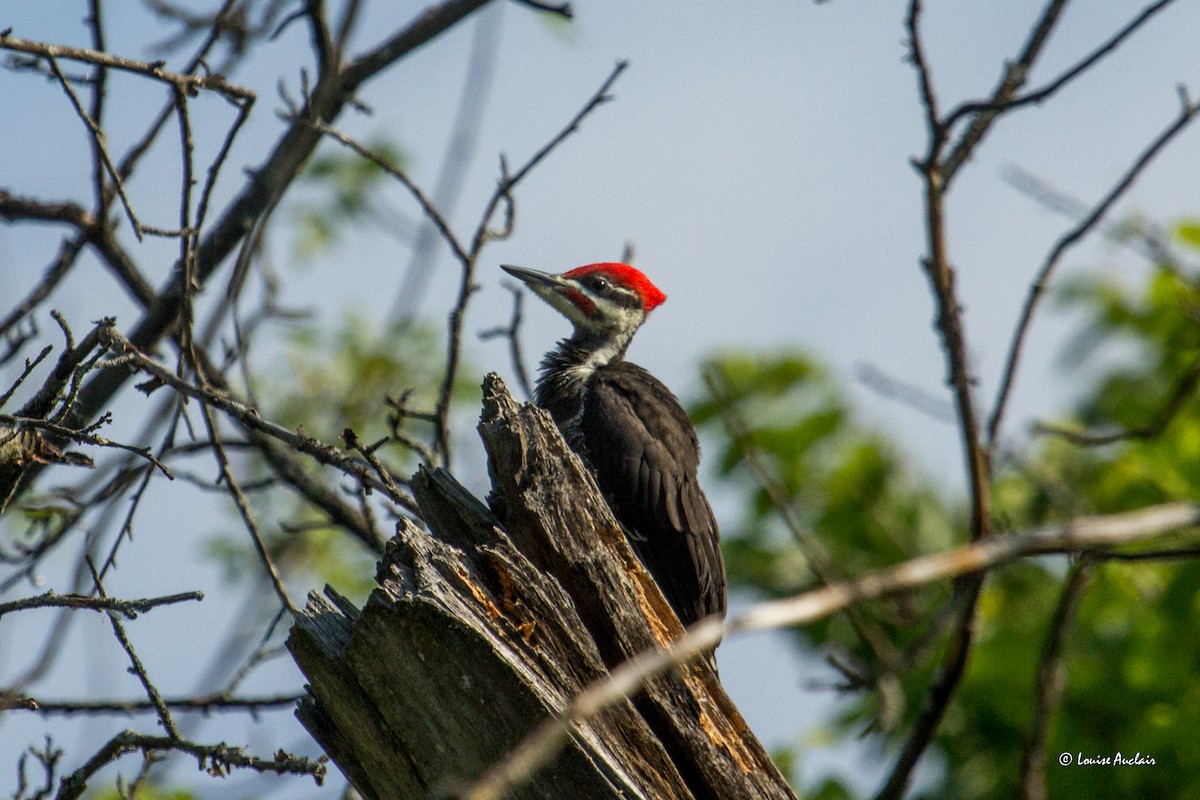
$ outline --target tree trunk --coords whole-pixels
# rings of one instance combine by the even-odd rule
[[[493,487],[488,509],[442,470],[420,471],[413,487],[430,531],[402,522],[378,568],[376,588],[361,611],[327,587],[324,598],[314,593],[290,632],[288,646],[310,685],[297,717],[367,800],[427,797],[461,788],[507,752],[549,716],[561,711],[582,688],[608,674],[606,668],[678,637],[683,630],[659,590],[637,560],[595,484],[542,410],[516,404],[498,377],[487,376],[480,429],[488,454]],[[523,798],[794,798],[791,790],[724,692],[710,664],[699,659],[649,683],[637,697],[577,726],[565,747],[511,796]]]

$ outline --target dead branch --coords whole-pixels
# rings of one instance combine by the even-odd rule
[[[1063,585],[1058,603],[1052,616],[1037,669],[1033,726],[1028,743],[1022,755],[1020,776],[1021,800],[1045,800],[1047,793],[1045,765],[1047,740],[1050,718],[1061,698],[1064,681],[1064,668],[1062,662],[1062,651],[1080,603],[1086,591],[1095,562],[1085,556],[1073,564]]]
[[[158,711],[152,702],[144,699],[106,700],[46,701],[30,698],[20,698],[10,701],[0,700],[0,708],[24,709],[44,715],[130,715]],[[183,697],[163,697],[163,704],[174,711],[192,711],[207,714],[216,711],[256,712],[261,710],[292,707],[304,696],[296,693],[258,696],[236,696],[224,693]]]
[[[0,48],[29,54],[52,61],[61,58],[129,72],[166,83],[192,97],[202,90],[214,91],[231,99],[250,100],[255,99],[255,94],[248,89],[230,83],[221,75],[188,75],[176,73],[164,69],[164,62],[146,62],[88,49],[30,41],[11,36],[11,30],[0,32]]]
[[[136,619],[138,615],[160,606],[189,601],[199,601],[203,599],[203,593],[198,591],[187,592],[152,598],[138,599],[123,599],[104,596],[98,597],[89,595],[71,594],[58,594],[52,591],[47,591],[41,595],[0,603],[0,617],[7,613],[38,608],[60,608],[115,612],[131,620]]]
[[[1057,241],[1047,256],[1030,286],[1026,300],[1014,331],[1001,381],[988,425],[987,437],[990,449],[995,446],[1022,352],[1023,344],[1039,302],[1056,267],[1065,253],[1090,232],[1158,154],[1200,114],[1200,103],[1193,103],[1184,98],[1178,115],[1137,157],[1129,168],[1083,219]]]

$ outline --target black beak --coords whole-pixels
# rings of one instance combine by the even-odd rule
[[[544,286],[550,288],[561,288],[565,283],[563,279],[556,275],[535,270],[511,265],[500,265],[503,270],[531,287]]]

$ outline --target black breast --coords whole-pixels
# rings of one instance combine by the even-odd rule
[[[584,383],[578,414],[568,438],[590,466],[612,509],[629,534],[632,545],[685,626],[715,614],[724,615],[726,608],[726,581],[717,525],[710,507],[698,483],[699,446],[693,425],[673,394],[646,370],[622,360],[599,368]]]

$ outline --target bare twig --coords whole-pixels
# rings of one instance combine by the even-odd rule
[[[343,144],[361,157],[370,161],[399,182],[413,197],[421,208],[423,213],[435,227],[446,243],[461,262],[467,261],[469,257],[462,247],[452,230],[437,208],[417,185],[399,167],[392,164],[387,158],[326,123],[316,120],[306,120],[298,116],[299,121],[307,123],[326,135]]]
[[[108,188],[105,178],[105,172],[99,140],[92,139],[93,157],[93,187],[97,217],[102,219],[107,216],[108,206]],[[98,127],[102,128],[107,94],[108,69],[103,65],[96,65],[91,77],[92,99],[90,114]],[[89,12],[85,21],[91,30],[93,50],[104,53],[107,49],[101,0],[89,0]]]
[[[198,249],[195,279],[199,290],[232,251],[236,249],[264,211],[286,190],[321,138],[320,134],[307,125],[293,124],[282,135],[263,164],[224,210],[220,218],[203,238]],[[349,63],[334,76],[319,81],[311,93],[309,115],[329,122],[335,118],[363,84],[381,71],[450,28],[488,0],[446,0],[429,9],[376,48]],[[138,348],[150,348],[172,329],[178,319],[182,274],[178,271],[155,297],[146,313],[130,333],[129,341]],[[76,413],[82,419],[88,419],[104,407],[129,377],[122,371],[107,371],[93,377],[81,393]]]
[[[396,483],[396,479],[391,473],[378,459],[374,454],[376,447],[365,447],[352,429],[347,427],[342,431],[342,438],[347,447],[357,452],[366,460],[380,480],[388,490],[390,494],[399,494],[400,490]],[[377,444],[382,444],[385,440]],[[362,485],[366,488],[366,484]]]
[[[362,463],[335,447],[308,436],[301,431],[294,432],[261,417],[257,411],[244,405],[225,394],[194,386],[178,378],[175,374],[141,352],[112,325],[102,327],[102,341],[110,351],[130,358],[129,363],[137,369],[148,373],[180,394],[219,409],[250,431],[277,439],[295,450],[311,456],[319,462],[335,467],[354,478],[363,481],[384,492],[407,510],[416,510],[416,501],[403,493],[393,495]],[[147,389],[152,390],[156,384],[152,383]]]
[[[23,382],[42,361],[49,355],[53,348],[51,345],[46,345],[34,359],[27,359],[22,372],[6,392],[0,396],[0,408],[3,408]]]
[[[1000,114],[1004,111],[1019,89],[1023,86],[1066,5],[1068,0],[1050,0],[1045,7],[1037,23],[1033,26],[1020,54],[1014,60],[1007,62],[1002,76],[989,101],[973,114],[970,122],[949,153],[938,167],[938,176],[943,186],[948,186],[960,167],[968,160]],[[943,130],[949,130],[949,123],[943,123]]]
[[[859,364],[855,370],[855,376],[861,383],[881,396],[901,403],[936,421],[943,422],[953,422],[955,418],[954,408],[948,403],[919,387],[887,374],[875,366],[867,364]]]
[[[148,461],[169,479],[174,479],[174,474],[147,448],[122,443],[98,436],[91,432],[95,424],[89,430],[76,430],[40,419],[0,414],[0,423],[12,426],[15,433],[25,429],[37,429],[82,444],[88,444],[100,447],[122,450],[133,454]],[[107,424],[111,418],[105,415],[96,424]]]
[[[803,554],[812,571],[823,585],[828,586],[843,580],[843,574],[821,542],[802,521],[787,491],[763,462],[762,452],[756,446],[743,418],[732,405],[727,387],[722,378],[712,370],[704,375],[706,385],[719,408],[721,418],[741,457],[741,462],[766,494]],[[871,650],[883,671],[894,671],[900,667],[900,654],[885,632],[856,605],[847,608],[847,619],[861,639]]]
[[[199,601],[203,599],[203,593],[198,591],[187,592],[152,598],[126,600],[104,596],[99,597],[76,594],[59,594],[49,591],[34,597],[0,603],[0,617],[7,613],[38,608],[60,608],[115,612],[131,620],[156,607],[188,601]]]
[[[1138,427],[1107,432],[1075,430],[1049,423],[1038,423],[1033,426],[1033,433],[1057,436],[1080,446],[1102,446],[1131,439],[1146,440],[1157,438],[1184,409],[1200,384],[1200,359],[1197,359],[1176,382],[1161,409],[1156,412],[1148,423]]]
[[[1041,103],[1088,70],[1101,60],[1112,53],[1128,38],[1159,12],[1163,10],[1176,0],[1158,0],[1148,6],[1128,23],[1085,57],[1041,88],[1007,100],[998,102],[994,99],[989,101],[963,103],[948,114],[944,123],[948,129],[964,117],[983,112],[1002,112],[1028,105]]]
[[[1022,800],[1045,800],[1047,793],[1045,766],[1047,738],[1050,717],[1059,703],[1063,689],[1062,649],[1089,581],[1094,565],[1092,560],[1085,556],[1072,565],[1065,581],[1046,636],[1037,670],[1033,727],[1021,761],[1020,783]]]
[[[523,320],[523,302],[525,294],[521,287],[506,281],[501,285],[514,296],[510,320],[507,326],[494,328],[480,332],[479,337],[482,341],[503,336],[509,343],[510,356],[519,383],[527,399],[533,398],[533,388],[525,367],[520,338],[520,331]]]
[[[515,0],[518,4],[523,5],[541,12],[556,15],[568,20],[573,19],[574,15],[574,11],[570,2],[545,2],[542,0]]]
[[[145,754],[175,751],[186,753],[195,757],[200,767],[214,776],[225,776],[234,768],[248,769],[262,773],[309,775],[320,785],[325,775],[325,757],[315,761],[278,751],[273,759],[265,759],[245,754],[244,748],[232,747],[226,744],[204,745],[184,739],[148,735],[126,730],[116,735],[83,765],[61,781],[56,800],[78,800],[83,794],[91,777],[106,765],[129,753],[138,752]]]
[[[1197,271],[1194,266],[1186,265],[1182,257],[1170,244],[1165,233],[1156,225],[1148,225],[1144,228],[1132,228],[1125,222],[1119,221],[1113,222],[1102,222],[1097,227],[1098,233],[1110,242],[1133,251],[1145,258],[1152,264],[1176,274]],[[1012,163],[1002,168],[1001,178],[1018,191],[1034,200],[1043,207],[1076,221],[1083,219],[1091,210],[1087,204],[1052,185],[1047,181]]]
[[[201,90],[215,91],[229,98],[250,99],[256,96],[251,90],[230,83],[221,75],[188,75],[172,72],[163,68],[163,62],[146,62],[88,49],[35,42],[9,36],[0,36],[0,48],[25,53],[43,58],[50,62],[52,70],[56,70],[54,59],[62,58],[134,73],[169,84],[189,95],[195,95]]]
[[[1193,103],[1184,98],[1181,109],[1175,120],[1144,149],[1122,176],[1093,208],[1089,214],[1059,239],[1048,254],[1031,285],[1010,345],[1002,378],[988,425],[987,441],[989,449],[994,449],[1015,378],[1024,343],[1031,321],[1052,274],[1064,254],[1087,234],[1104,216],[1116,201],[1120,199],[1157,154],[1192,122],[1200,111],[1200,103]]]
[[[51,796],[56,778],[58,764],[64,752],[60,749],[53,747],[51,738],[46,736],[43,747],[39,749],[31,745],[18,759],[17,778],[17,789],[13,796],[13,800],[45,800]],[[26,774],[27,756],[33,756],[42,767],[43,785],[32,793],[27,795],[26,791],[30,788]]]
[[[294,615],[298,611],[290,598],[277,569],[270,556],[249,503],[230,467],[228,457],[221,443],[221,436],[209,404],[202,403],[202,410],[214,454],[217,460],[223,480],[231,495],[247,530],[250,534],[256,551],[283,607]]]
[[[910,0],[907,22],[911,61],[916,69],[927,130],[928,148],[924,157],[913,162],[924,182],[927,252],[921,263],[933,289],[937,311],[936,324],[946,356],[948,381],[953,390],[969,488],[971,541],[983,541],[991,535],[991,447],[985,445],[973,393],[973,381],[952,264],[948,253],[945,228],[945,195],[959,168],[970,158],[1005,106],[1023,86],[1066,5],[1066,0],[1048,0],[1017,57],[1008,62],[987,106],[972,114],[965,130],[951,144],[950,129],[957,117],[942,121],[920,33],[921,0]],[[970,575],[958,581],[955,587],[961,606],[939,669],[926,691],[922,707],[890,775],[877,800],[891,800],[904,794],[913,769],[934,735],[964,673],[973,642],[977,602],[982,586],[983,575]]]
[[[48,222],[59,222],[85,229],[95,227],[96,219],[93,214],[72,201],[43,201],[15,195],[6,190],[0,189],[0,218],[10,222],[25,221]]]
[[[151,680],[131,643],[117,614],[110,611],[108,615],[115,637],[129,658],[132,672],[143,686],[149,701],[156,711],[159,721],[171,739],[179,740],[180,735],[170,711],[165,704],[157,688]],[[86,561],[98,595],[102,598],[106,596],[101,580],[89,556]]]
[[[501,159],[501,177],[481,216],[462,267],[457,297],[448,319],[448,334],[446,366],[435,406],[434,451],[440,455],[443,466],[450,467],[448,414],[461,354],[463,321],[470,296],[475,292],[474,273],[478,258],[484,247],[491,240],[502,239],[510,235],[513,227],[514,204],[512,192],[525,177],[566,139],[578,130],[583,121],[598,107],[612,99],[609,91],[627,66],[627,62],[620,61],[597,90],[567,125],[528,159],[515,173],[509,174],[505,160]],[[493,218],[503,206],[505,213],[503,229],[495,230],[491,227]]]
[[[207,714],[215,711],[254,712],[266,709],[290,707],[303,697],[304,693],[291,693],[257,696],[234,696],[226,693],[174,698],[163,698],[163,703],[172,710]],[[50,701],[22,698],[10,702],[9,708],[33,711],[46,715],[131,715],[156,711],[155,706],[149,700],[104,700]],[[4,707],[5,701],[0,698],[0,708]]]
[[[915,164],[924,181],[925,217],[927,252],[921,263],[933,290],[937,312],[936,321],[947,363],[948,382],[953,390],[968,481],[970,509],[970,539],[975,542],[986,540],[991,531],[990,465],[981,441],[966,342],[955,284],[955,276],[947,250],[944,217],[944,202],[947,181],[940,164],[949,133],[939,120],[939,113],[919,28],[921,0],[911,0],[907,19],[911,60],[916,70],[927,124],[928,154]],[[928,745],[963,675],[973,639],[976,607],[983,580],[982,574],[964,577],[954,586],[958,609],[941,665],[927,689],[922,707],[879,800],[902,795],[914,766]]]
[[[1096,554],[1094,558],[1099,561],[1124,562],[1159,561],[1167,561],[1179,559],[1191,559],[1200,558],[1200,547],[1186,547],[1184,548],[1171,548],[1132,552],[1109,552]]]
[[[54,55],[47,55],[51,70],[70,100],[77,114],[85,124],[91,134],[91,139],[97,156],[108,170],[117,194],[121,200],[127,216],[137,238],[141,240],[148,229],[139,220],[126,193],[122,179],[108,152],[104,133],[84,107],[65,76],[62,72]],[[0,39],[0,47],[4,46],[4,40]]]

